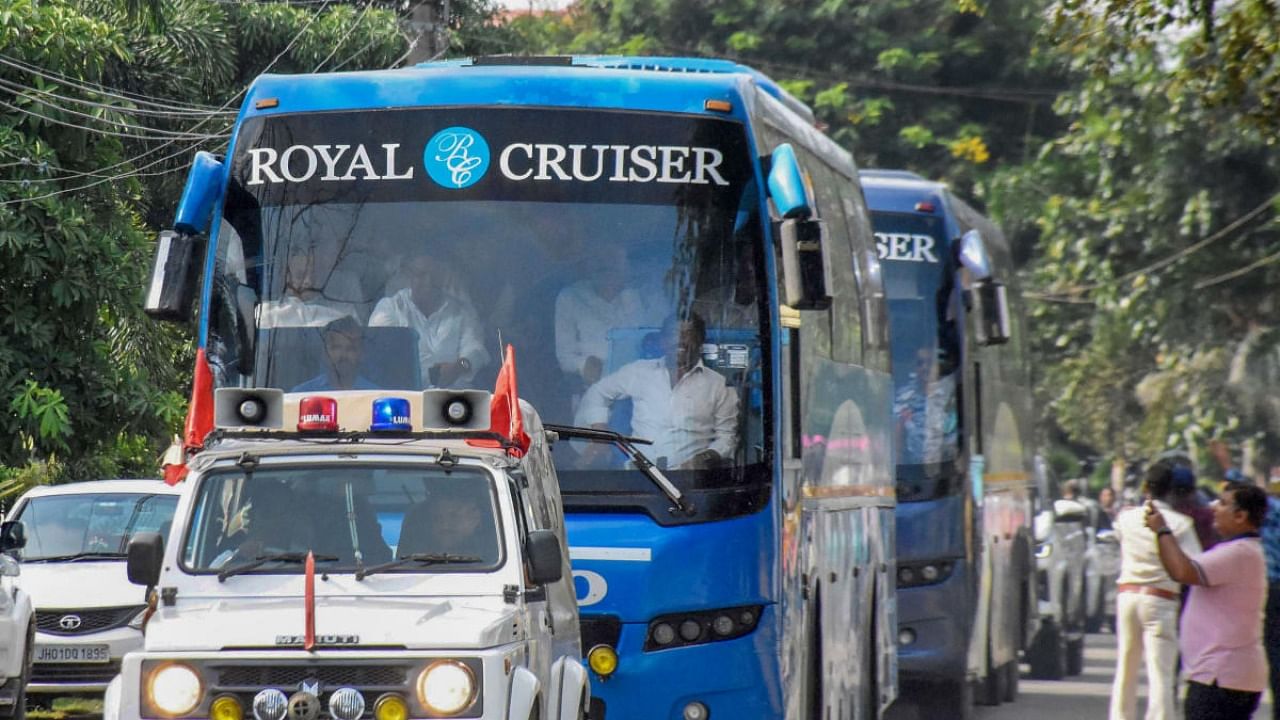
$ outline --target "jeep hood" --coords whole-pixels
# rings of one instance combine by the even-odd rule
[[[523,639],[525,631],[518,618],[516,607],[497,596],[393,597],[347,596],[321,596],[316,599],[315,626],[318,648],[348,648],[397,647],[411,650],[432,649],[483,649]],[[161,607],[145,628],[147,651],[214,651],[228,649],[299,649],[305,631],[304,600],[301,595],[284,597],[179,598],[173,607]]]

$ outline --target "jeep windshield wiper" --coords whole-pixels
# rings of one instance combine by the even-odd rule
[[[69,562],[84,560],[103,559],[125,559],[127,554],[119,552],[108,552],[96,551],[90,552],[89,551],[65,555],[42,557],[27,559],[22,560],[26,563]]]
[[[635,444],[652,444],[651,440],[626,436],[614,431],[601,429],[551,424],[544,424],[544,428],[554,432],[563,438],[579,439],[594,442],[613,444],[625,453],[640,472],[662,491],[674,505],[672,512],[682,512],[692,515],[696,513],[696,508],[650,459],[638,448]]]
[[[302,564],[306,561],[307,553],[297,552],[283,552],[259,556],[253,560],[240,565],[222,570],[217,575],[219,582],[223,582],[228,578],[235,575],[246,573],[273,562]],[[315,555],[314,558],[317,562],[322,561],[336,561],[339,557],[331,555]]]
[[[448,554],[437,554],[417,553],[384,563],[357,570],[354,578],[359,581],[372,574],[390,570],[412,563],[416,563],[424,566],[440,564],[461,564],[482,562],[483,558],[472,556]]]

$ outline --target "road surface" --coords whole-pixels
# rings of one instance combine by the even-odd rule
[[[1017,702],[996,707],[978,707],[977,718],[984,720],[1107,720],[1111,683],[1114,676],[1116,655],[1115,637],[1109,634],[1094,634],[1087,637],[1083,674],[1060,681],[1041,681],[1027,679],[1024,664]],[[889,720],[936,720],[921,717],[909,704],[891,709]],[[1264,697],[1262,706],[1254,716],[1255,720],[1268,720],[1271,716],[1270,697]],[[1139,718],[1145,713],[1146,688],[1144,682],[1140,687]]]

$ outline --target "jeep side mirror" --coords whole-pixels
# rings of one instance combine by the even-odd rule
[[[542,585],[559,581],[563,576],[563,550],[558,536],[552,530],[534,530],[528,533],[525,543],[525,549],[531,583]]]
[[[25,529],[24,525],[19,521],[6,521],[0,524],[0,552],[22,549],[26,545]]]
[[[163,560],[164,540],[161,534],[148,532],[134,535],[127,546],[127,576],[131,583],[151,588],[158,584],[161,572]]]

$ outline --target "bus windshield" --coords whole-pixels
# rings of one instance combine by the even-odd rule
[[[15,519],[23,524],[28,543],[18,553],[22,562],[49,562],[85,558],[124,559],[129,540],[138,532],[158,532],[167,536],[177,502],[177,496],[167,494],[85,493],[39,497],[29,500]]]
[[[297,560],[312,551],[325,571],[351,571],[414,556],[456,558],[460,562],[406,563],[397,572],[474,572],[494,570],[502,564],[501,526],[493,483],[488,473],[470,468],[424,469],[419,467],[311,466],[260,468],[253,472],[221,471],[202,478],[182,555],[185,568],[193,572],[225,572],[270,556],[281,559],[254,566],[251,571],[272,574],[301,573],[304,567]]]
[[[873,222],[889,305],[894,385],[894,410],[896,431],[898,500],[908,501],[929,499],[959,490],[957,461],[962,437],[959,401],[960,349],[952,265],[942,218],[937,216],[875,212]]]
[[[756,185],[745,129],[740,123],[711,118],[563,109],[452,108],[281,115],[249,120],[240,130],[215,258],[206,349],[219,386],[273,386],[292,393],[347,389],[493,388],[505,343],[517,349],[520,390],[548,423],[601,427],[654,441],[641,449],[686,489],[742,486],[755,466],[764,479],[763,378],[761,234]],[[658,493],[614,448],[574,442],[555,454],[566,495]]]

